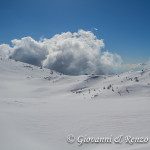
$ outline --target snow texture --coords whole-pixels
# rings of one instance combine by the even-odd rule
[[[150,143],[144,144],[135,144],[131,145],[123,143],[124,144],[85,144],[79,147],[76,141],[73,145],[66,142],[66,138],[70,133],[77,137],[81,135],[86,136],[102,137],[123,135],[125,136],[129,135],[135,137],[150,137],[150,71],[146,69],[135,72],[128,72],[117,75],[106,76],[104,75],[92,75],[70,76],[64,75],[49,69],[47,69],[8,59],[0,58],[0,150],[150,150]]]

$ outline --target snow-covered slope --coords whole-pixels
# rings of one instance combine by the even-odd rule
[[[106,76],[91,75],[71,76],[64,75],[51,70],[45,69],[8,59],[1,59],[0,60],[0,150],[79,150],[77,149],[86,150],[150,150],[150,142],[143,144],[136,143],[132,145],[124,142],[121,144],[115,144],[113,141],[111,144],[105,143],[94,144],[88,143],[81,145],[83,146],[78,146],[77,138],[80,136],[89,137],[107,137],[112,136],[114,138],[120,135],[124,138],[129,135],[133,137],[150,137],[150,70],[143,70],[136,72],[129,72],[118,75]],[[66,138],[71,133],[77,140],[72,144],[67,143]]]

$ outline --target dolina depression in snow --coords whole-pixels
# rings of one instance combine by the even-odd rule
[[[126,142],[119,144],[114,143],[106,144],[85,142],[81,147],[78,143],[78,137],[84,137],[86,141],[93,138],[91,137],[118,137],[121,135],[124,137],[133,137],[149,139],[150,131],[150,83],[150,70],[146,69],[138,71],[131,71],[117,75],[87,75],[73,76],[65,75],[56,71],[36,66],[11,59],[1,57],[0,60],[0,136],[0,149],[5,150],[68,150],[76,150],[80,149],[85,150],[122,150],[126,149],[135,150],[150,150],[150,142],[140,143],[134,142],[130,144]],[[71,135],[71,144],[67,140],[68,135]]]

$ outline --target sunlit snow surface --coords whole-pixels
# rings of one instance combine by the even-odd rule
[[[88,143],[78,146],[77,140],[72,144],[67,143],[66,137],[71,134],[75,136],[76,138],[80,136],[97,137],[107,137],[111,136],[116,137],[120,135],[127,136],[129,135],[133,137],[150,137],[150,70],[143,70],[136,72],[129,72],[118,75],[108,76],[87,75],[77,76],[68,76],[46,69],[42,69],[38,67],[8,59],[0,59],[0,150],[79,150],[150,150],[150,141],[146,144],[136,144],[130,145],[126,143],[118,144],[113,143],[109,144],[105,143],[94,144]]]

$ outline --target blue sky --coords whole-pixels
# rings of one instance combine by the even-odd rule
[[[25,36],[30,36],[38,41],[42,37],[49,38],[58,33],[67,32],[67,31],[76,32],[80,29],[87,30],[92,30],[96,36],[101,39],[104,39],[105,49],[113,53],[116,53],[120,55],[125,63],[133,63],[144,62],[148,60],[150,56],[150,1],[148,0],[12,0],[0,0],[0,43],[10,43],[11,40],[17,38],[17,39],[21,38]],[[92,29],[97,27],[98,31]]]

